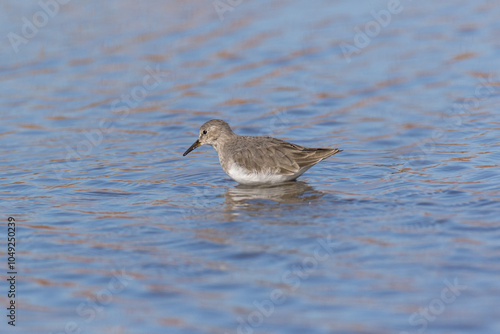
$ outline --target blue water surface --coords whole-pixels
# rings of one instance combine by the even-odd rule
[[[1,333],[223,333],[309,334],[328,333],[500,333],[500,283],[500,194],[499,113],[500,5],[490,1],[294,1],[92,1],[3,1],[0,5],[0,189],[2,268]],[[202,147],[183,158],[182,153],[196,140],[200,124],[215,118],[225,119],[238,134],[275,136],[308,147],[338,147],[345,150],[313,167],[295,183],[269,188],[240,187],[221,170],[214,149]],[[7,217],[16,219],[16,327],[8,325]]]

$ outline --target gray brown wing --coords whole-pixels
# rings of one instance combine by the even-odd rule
[[[281,174],[290,175],[294,174],[304,167],[311,166],[328,157],[341,151],[336,149],[309,148],[297,145],[273,138],[267,137],[261,137],[260,140],[246,140],[247,146],[234,150],[233,158],[239,165],[243,164],[248,168],[258,172],[264,169],[270,169]]]
[[[337,153],[341,152],[341,150],[337,149],[313,148],[309,148],[300,146],[296,149],[290,149],[289,153],[299,166],[301,168],[311,166],[317,163],[322,160],[327,158]]]

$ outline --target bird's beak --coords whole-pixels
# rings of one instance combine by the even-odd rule
[[[198,141],[200,140],[196,140],[186,151],[183,155],[184,156],[185,156],[195,149],[201,145],[202,144]]]

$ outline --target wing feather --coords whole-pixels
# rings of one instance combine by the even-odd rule
[[[232,147],[232,158],[234,162],[251,170],[258,172],[269,170],[274,173],[278,173],[286,175],[292,175],[296,173],[301,169],[305,167],[309,167],[324,159],[341,151],[337,149],[313,148],[309,148],[283,141],[279,139],[268,137],[257,137],[261,140],[246,140],[247,145],[244,146]]]

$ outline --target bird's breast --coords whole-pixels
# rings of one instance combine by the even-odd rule
[[[276,184],[281,183],[295,179],[294,175],[287,175],[281,174],[274,172],[270,169],[262,169],[258,171],[254,170],[250,170],[240,166],[234,163],[233,163],[223,168],[226,173],[230,177],[235,181],[241,184],[248,185],[253,185]]]

